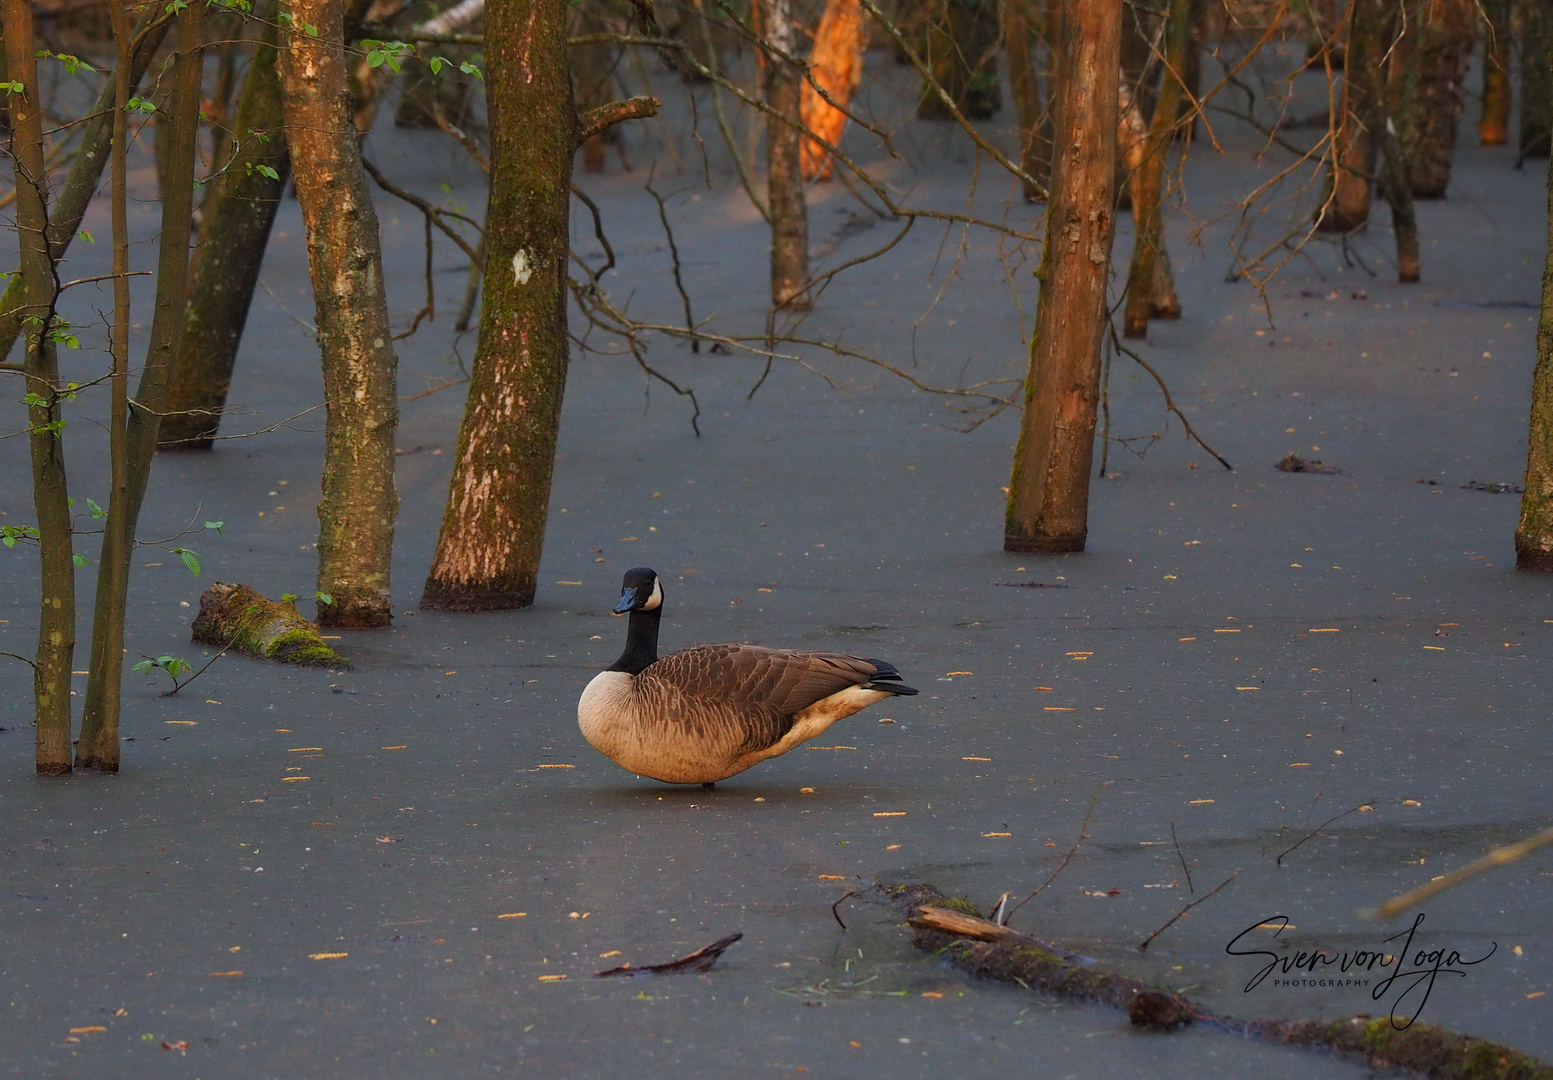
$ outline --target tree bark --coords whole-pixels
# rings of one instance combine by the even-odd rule
[[[1082,550],[1086,541],[1089,476],[1093,455],[1101,350],[1107,326],[1106,292],[1112,249],[1121,5],[1100,0],[1083,0],[1067,6],[1059,39],[1060,78],[1054,102],[1055,154],[1042,261],[1038,276],[1041,282],[1020,437],[1015,452],[1005,524],[1005,551],[1055,553]]]
[[[1521,37],[1520,44],[1520,162],[1530,158],[1548,157],[1553,139],[1553,72],[1550,68],[1549,58],[1553,48],[1553,11],[1548,0],[1527,0],[1519,5]]]
[[[276,57],[276,23],[267,21],[263,25],[244,83],[234,123],[239,149],[207,203],[208,226],[193,279],[167,410],[159,432],[159,449],[208,450],[218,431],[250,305],[259,277],[268,240],[290,170]]]
[[[395,485],[393,445],[397,427],[396,356],[391,339],[377,219],[364,173],[343,49],[345,14],[340,0],[292,0],[282,5],[296,28],[283,33],[279,65],[283,104],[297,193],[305,228],[328,407],[320,514],[318,590],[332,596],[333,604],[318,603],[318,622],[322,627],[383,628],[391,623],[390,564],[398,497]],[[317,28],[316,38],[301,31],[306,24]]]
[[[34,658],[35,770],[41,775],[62,775],[71,772],[70,745],[71,724],[70,683],[75,631],[75,594],[71,517],[63,452],[60,387],[55,349],[50,333],[56,299],[55,259],[50,251],[42,119],[30,0],[0,0],[0,19],[6,29],[4,44],[9,78],[23,87],[8,94],[14,183],[17,194],[15,216],[20,252],[20,272],[7,290],[4,303],[18,307],[14,319],[24,338],[24,381],[28,403],[29,442],[40,554],[39,638]]]
[[[435,557],[420,603],[421,608],[468,611],[521,608],[534,602],[568,360],[566,271],[569,243],[569,186],[579,131],[568,72],[564,0],[509,0],[487,11],[486,48],[491,144],[491,180],[486,229],[487,252],[480,334],[449,495]]]
[[[55,261],[61,259],[79,232],[81,221],[96,191],[110,151],[113,122],[114,85],[110,81],[100,93],[87,120],[82,122],[80,141],[71,169],[55,201],[48,230],[50,256]],[[162,15],[162,9],[152,4],[135,30],[137,41],[131,65],[130,84],[132,89],[138,86],[171,24],[171,20]],[[25,307],[22,276],[18,275],[9,282],[0,301],[0,360],[8,355],[21,331],[22,318],[21,309]],[[32,42],[30,35],[23,44]]]
[[[862,8],[858,0],[827,0],[815,37],[809,62],[811,76],[837,104],[845,106],[861,80],[867,37],[862,21]],[[839,145],[846,123],[846,115],[828,102],[805,80],[800,85],[800,116],[803,127],[833,145]],[[834,163],[831,154],[817,142],[806,136],[801,139],[800,167],[803,180],[811,182],[830,177]]]
[[[147,487],[162,413],[166,407],[172,364],[177,354],[187,296],[195,154],[201,99],[205,6],[195,2],[176,14],[177,38],[170,79],[171,93],[157,110],[165,116],[159,138],[166,137],[161,206],[161,225],[154,305],[148,350],[131,407],[127,408],[122,434],[112,433],[122,453],[122,463],[115,466],[117,487],[111,495],[99,554],[88,683],[76,753],[76,767],[116,773],[120,757],[119,724],[127,594],[136,525]]]
[[[1366,225],[1372,200],[1377,147],[1374,132],[1376,102],[1370,100],[1365,72],[1378,67],[1389,43],[1381,38],[1380,28],[1390,10],[1385,0],[1350,0],[1348,41],[1345,56],[1342,102],[1334,145],[1334,162],[1323,201],[1324,207],[1316,228],[1323,232],[1351,232]]]
[[[1021,139],[1020,167],[1031,178],[1023,182],[1023,194],[1027,201],[1038,201],[1045,196],[1040,185],[1043,170],[1049,170],[1049,150],[1043,155],[1041,145],[1041,123],[1044,110],[1032,52],[1033,28],[1030,16],[1032,0],[1003,0],[1003,35],[1009,70],[1009,77]]]
[[[1129,338],[1145,338],[1149,317],[1179,318],[1181,311],[1170,273],[1163,226],[1163,198],[1165,169],[1182,98],[1180,78],[1190,46],[1190,0],[1170,0],[1166,29],[1166,66],[1141,162],[1134,173],[1133,206],[1136,234],[1127,282],[1124,333]],[[1162,269],[1167,279],[1160,280]]]
[[[1408,16],[1410,28],[1404,37],[1405,47],[1393,50],[1393,62],[1400,76],[1391,109],[1400,143],[1408,159],[1408,178],[1414,198],[1443,198],[1450,180],[1468,62],[1475,43],[1477,20],[1476,0],[1426,0]]]
[[[270,600],[248,586],[216,582],[201,595],[198,614],[191,627],[193,642],[284,664],[349,669],[352,664],[323,641],[316,626],[301,616],[292,602]]]
[[[1537,358],[1533,378],[1530,416],[1528,457],[1520,516],[1514,538],[1518,570],[1553,572],[1553,166],[1549,167],[1549,241],[1542,282],[1541,310],[1536,339]]]
[[[970,119],[988,119],[1002,107],[997,62],[999,18],[995,0],[940,0],[932,7],[932,17],[927,29],[925,58],[936,81],[948,94],[964,117]],[[925,86],[919,99],[918,116],[924,119],[950,119],[952,115],[937,93]]]
[[[1507,145],[1510,110],[1511,0],[1483,0],[1485,42],[1481,110],[1477,128],[1481,144],[1487,146]]]
[[[619,62],[622,45],[602,42],[572,48],[569,52],[576,106],[581,111],[601,106],[613,99],[610,91],[615,70]],[[612,29],[599,3],[581,3],[571,7],[569,32],[580,35],[602,33]],[[611,128],[584,139],[582,147],[584,169],[591,173],[604,172],[607,142],[618,135]],[[698,36],[704,37],[705,25],[697,21]]]
[[[775,114],[766,117],[768,190],[768,204],[772,229],[771,252],[771,292],[773,306],[790,310],[807,308],[811,301],[802,291],[808,282],[808,223],[800,160],[800,132],[794,125],[800,121],[802,76],[794,60],[797,46],[789,0],[759,0],[762,35],[772,51],[765,53],[764,82],[766,101]]]

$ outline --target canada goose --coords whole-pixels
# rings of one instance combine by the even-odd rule
[[[657,648],[663,598],[662,585],[654,570],[639,567],[625,572],[622,598],[613,611],[630,615],[625,649],[617,661],[590,681],[578,702],[579,727],[590,744],[628,771],[666,782],[713,784],[817,736],[835,722],[891,695],[916,695],[890,663],[838,653],[801,652],[732,644],[701,646],[659,658]]]

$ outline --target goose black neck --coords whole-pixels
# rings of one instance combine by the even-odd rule
[[[626,672],[634,676],[656,661],[659,630],[662,611],[661,606],[650,610],[635,610],[630,613],[626,646],[619,659],[606,670]]]

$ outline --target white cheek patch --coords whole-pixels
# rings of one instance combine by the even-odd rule
[[[642,606],[642,610],[652,610],[657,608],[662,604],[663,596],[660,583],[655,579],[653,591],[646,603]]]

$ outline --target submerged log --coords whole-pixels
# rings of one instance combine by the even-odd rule
[[[351,663],[325,643],[315,625],[301,616],[290,601],[272,601],[248,586],[216,582],[201,596],[199,613],[192,624],[192,638],[194,642],[277,662],[296,665],[348,669]]]
[[[1420,1021],[1398,1031],[1389,1018],[1358,1015],[1333,1021],[1314,1019],[1283,1021],[1216,1016],[1207,1008],[1172,991],[1082,962],[1071,954],[981,917],[970,902],[948,897],[929,884],[876,885],[872,892],[904,913],[909,924],[917,930],[912,943],[919,949],[941,955],[966,972],[1065,997],[1126,1007],[1131,1025],[1144,1030],[1163,1031],[1194,1023],[1270,1042],[1317,1047],[1380,1068],[1401,1069],[1439,1080],[1553,1080],[1553,1067],[1511,1048]]]

